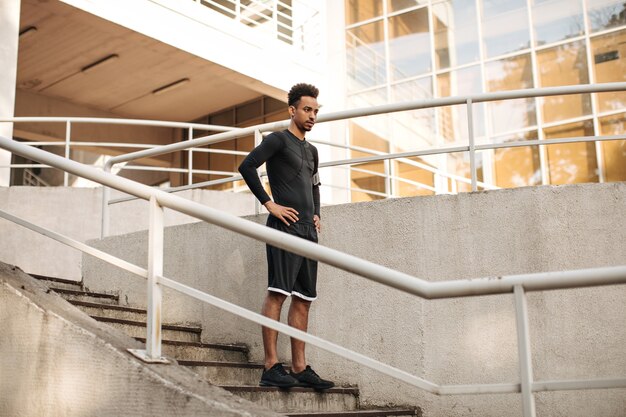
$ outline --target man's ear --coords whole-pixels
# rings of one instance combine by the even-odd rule
[[[295,114],[295,107],[293,106],[289,106],[289,109],[288,109],[290,117],[293,118]]]

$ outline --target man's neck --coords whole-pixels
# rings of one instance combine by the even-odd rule
[[[289,131],[300,140],[302,141],[305,140],[305,132],[301,132],[295,125],[294,123],[291,123],[289,127],[288,128]]]

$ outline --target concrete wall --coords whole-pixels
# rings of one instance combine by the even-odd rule
[[[140,343],[119,331],[95,321],[53,293],[47,292],[47,287],[13,267],[0,263],[0,376],[0,416],[15,416],[81,417],[88,416],[241,416],[260,415],[269,417],[275,415],[203,381],[192,372],[176,365],[148,365],[131,355],[126,348],[141,348]]]
[[[626,183],[534,187],[464,194],[412,198],[326,207],[322,208],[323,228],[319,243],[428,280],[437,281],[626,264]],[[320,266],[319,297],[311,311],[310,332],[440,384],[501,383],[518,381],[516,333],[512,295],[433,301],[425,301],[328,266]],[[534,373],[537,380],[626,376],[626,325],[626,290],[620,286],[529,294],[529,301]],[[258,312],[266,286],[265,245],[206,224],[187,224],[166,229],[164,275]],[[368,405],[405,404],[423,407],[425,416],[487,416],[522,415],[519,394],[436,397],[309,346],[307,359],[322,373],[342,383],[358,383],[362,402]],[[163,313],[166,321],[203,324],[207,341],[229,341],[249,344],[254,360],[263,358],[259,328],[210,306],[197,303],[165,289]],[[626,389],[549,393],[536,395],[538,416],[625,416]],[[145,282],[90,259],[84,261],[85,284],[92,289],[120,290],[129,304],[145,305]],[[144,232],[109,238],[94,245],[145,267],[147,238]],[[289,361],[287,338],[280,336],[281,359]],[[265,216],[251,216],[252,221],[264,222]]]
[[[25,187],[0,187],[0,209],[38,225],[82,242],[100,237],[101,219],[101,188]],[[0,261],[20,266],[24,270],[30,273],[61,277],[78,281],[82,278],[81,265],[81,252],[52,240],[8,221],[0,217]],[[176,194],[181,196],[236,215],[250,214],[254,212],[254,201],[252,195],[247,193],[240,194],[203,190],[188,190]],[[111,235],[126,233],[148,229],[148,202],[141,200],[135,200],[112,205],[110,210],[111,228]],[[182,224],[198,220],[166,209],[165,225]],[[112,199],[127,196],[117,192],[112,192]],[[33,256],[33,250],[38,251],[37,256]]]

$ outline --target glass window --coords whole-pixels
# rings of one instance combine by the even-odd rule
[[[487,90],[491,92],[519,89],[533,88],[533,84],[530,54],[525,54],[510,58],[485,64],[485,74]],[[532,97],[523,99],[507,100],[486,103],[492,133],[498,134],[521,129],[536,125],[536,116],[535,101]]]
[[[626,29],[606,35],[597,37],[591,39],[591,45],[594,62],[594,80],[596,83],[617,82],[626,82]],[[598,104],[598,110],[602,112],[622,109],[626,107],[626,92],[622,91],[620,92],[614,92],[597,94]]]
[[[542,45],[563,40],[584,34],[584,21],[582,13],[582,4],[579,0],[575,1],[569,0],[534,0],[534,4],[532,8],[532,15],[535,34],[535,45]]]
[[[393,113],[389,117],[392,119],[390,124],[392,141],[398,148],[404,150],[417,149],[436,145],[436,140],[434,114],[434,108],[416,110]],[[393,85],[391,91],[391,101],[397,102],[432,99],[433,95],[431,77],[420,79]]]
[[[389,43],[390,65],[393,79],[398,80],[427,72],[432,69],[431,58],[428,12],[427,8],[423,8],[417,10],[402,14],[389,18]]]
[[[586,49],[583,41],[578,41],[537,52],[537,56],[539,72],[540,87],[588,84],[589,78],[586,55]],[[544,122],[550,122],[589,115],[591,111],[591,102],[588,94],[570,95],[545,97],[541,98]]]
[[[487,57],[492,57],[528,48],[530,45],[530,35],[528,25],[528,16],[526,4],[526,0],[483,0],[483,32],[484,44]]]
[[[429,0],[388,0],[388,11],[393,12],[402,10],[421,5],[427,4]]]
[[[592,32],[594,32],[626,24],[626,3],[622,0],[586,0],[587,4],[587,12]]]
[[[349,25],[377,17],[382,16],[383,12],[383,7],[382,0],[349,0],[345,2],[346,12],[346,24]]]
[[[347,30],[347,68],[349,85],[348,87],[350,91],[360,90],[366,88],[383,84],[386,82],[386,71],[384,37],[384,26],[382,20]]]
[[[438,97],[462,96],[482,93],[481,73],[479,65],[449,72],[438,76]],[[441,107],[438,109],[440,134],[443,136],[446,143],[461,142],[467,142],[468,138],[468,130],[467,105]],[[483,136],[485,131],[483,121],[484,107],[484,103],[473,104],[474,133],[475,137]]]
[[[402,197],[425,195],[431,195],[435,193],[431,190],[434,187],[434,175],[432,171],[424,168],[430,166],[419,158],[409,158],[404,162],[398,161],[394,161],[396,176],[402,179],[394,180],[395,186],[396,194]]]
[[[353,165],[350,169],[351,190],[351,201],[366,201],[384,198],[385,197],[375,193],[385,193],[385,179],[383,174],[385,173],[384,162],[380,161]],[[360,124],[376,117],[369,117],[360,120],[360,123],[349,122],[350,140],[351,145],[357,146],[373,150],[385,152],[389,152],[389,142],[385,140],[375,133],[376,123]],[[354,158],[366,156],[370,156],[373,154],[357,151],[351,151],[351,157]],[[371,191],[371,194],[365,191]]]
[[[549,180],[551,184],[568,184],[590,182],[598,182],[598,169],[595,142],[579,142],[577,143],[571,143],[548,145],[546,147],[549,170]],[[548,128],[545,129],[546,143],[549,139],[562,138],[568,138],[586,136],[594,136],[593,122],[591,120]]]
[[[605,178],[606,182],[617,181],[626,181],[626,140],[616,140],[614,141],[603,141],[601,146],[603,159]],[[599,119],[600,125],[601,135],[617,135],[626,133],[626,113],[615,115]]]
[[[500,148],[494,150],[494,168],[495,184],[500,187],[507,188],[536,185],[541,184],[541,170],[539,149],[538,146],[526,146],[522,147]],[[533,131],[495,138],[495,143],[516,142],[527,140],[537,140],[537,131]]]
[[[434,29],[434,38],[436,53],[435,57],[438,70],[465,64],[476,61],[480,58],[478,38],[477,11],[474,0],[449,0],[432,5],[432,10]]]

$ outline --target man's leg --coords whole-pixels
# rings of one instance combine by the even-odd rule
[[[291,302],[288,318],[288,324],[293,327],[306,332],[308,328],[308,319],[311,302],[302,299],[296,296],[293,296]],[[301,372],[306,368],[305,347],[305,342],[291,337],[292,363],[292,372],[297,373]]]
[[[277,345],[278,331],[266,327],[262,327],[262,334],[264,346],[265,358],[265,369],[269,369],[278,362]],[[261,314],[267,317],[279,321],[280,317],[282,306],[287,296],[277,292],[268,291],[262,307]]]

